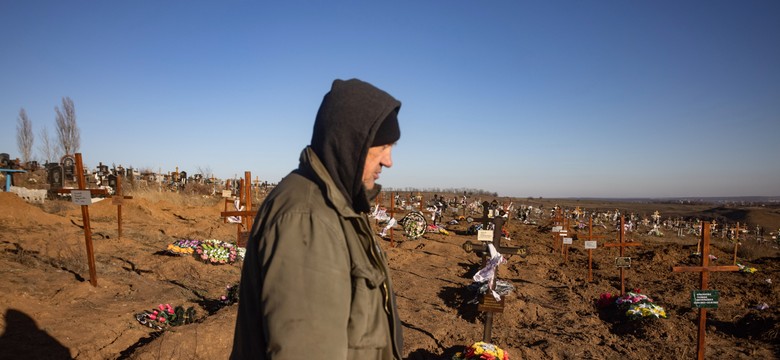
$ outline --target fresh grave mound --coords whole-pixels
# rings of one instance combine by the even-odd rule
[[[0,192],[0,222],[4,223],[13,224],[20,227],[26,226],[26,224],[49,225],[54,225],[63,224],[67,222],[65,218],[47,213],[38,206],[29,204],[15,194],[8,192]]]

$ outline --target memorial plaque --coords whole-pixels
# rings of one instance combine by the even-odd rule
[[[584,249],[592,250],[597,248],[597,241],[584,241]]]
[[[120,195],[116,195],[112,197],[112,205],[123,205],[124,201],[124,196]]]
[[[719,300],[719,290],[692,290],[691,293],[691,306],[697,308],[717,308]]]
[[[491,294],[487,293],[482,296],[480,301],[478,305],[478,311],[487,312],[494,312],[502,313],[504,309],[504,297],[500,301],[496,301]]]
[[[563,237],[563,244],[565,245],[569,245],[573,244],[573,239],[569,237],[565,237],[564,239]]]
[[[91,205],[92,203],[91,198],[91,194],[89,190],[72,190],[70,191],[72,198],[72,202],[78,205]]]
[[[228,198],[232,196],[232,191],[230,190],[222,190],[222,197],[224,198]]]
[[[615,260],[616,267],[621,268],[630,268],[631,264],[631,258],[629,257],[617,257]]]
[[[493,235],[493,230],[479,230],[478,233],[477,240],[482,241],[488,242],[492,242],[494,234]]]
[[[554,226],[551,231],[554,232],[561,232],[561,231],[563,227],[561,226]]]

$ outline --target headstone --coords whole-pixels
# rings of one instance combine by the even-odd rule
[[[73,156],[69,155],[64,155],[61,159],[60,163],[63,168],[64,179],[67,181],[75,181],[76,171],[76,160]]]
[[[63,168],[60,164],[54,163],[49,163],[46,165],[47,177],[47,181],[50,185],[50,189],[59,189],[63,187],[63,181],[64,177]]]

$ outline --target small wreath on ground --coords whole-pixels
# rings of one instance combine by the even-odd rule
[[[413,240],[418,238],[425,234],[427,227],[427,222],[424,215],[418,211],[414,211],[405,215],[399,222],[402,226],[404,233],[409,239]]]
[[[509,353],[493,344],[484,342],[476,342],[462,351],[457,353],[452,357],[452,360],[509,360]]]
[[[192,255],[200,244],[200,240],[188,239],[181,239],[177,240],[171,244],[169,244],[166,250],[169,254],[174,255],[178,255],[183,256]]]
[[[229,264],[235,262],[237,258],[237,248],[232,244],[214,239],[209,239],[201,242],[195,250],[195,257],[204,262],[217,265],[220,264]]]
[[[177,306],[174,308],[169,304],[160,304],[157,309],[149,310],[135,315],[136,320],[143,325],[158,331],[164,330],[170,327],[182,325],[191,323],[195,321],[195,311],[193,307],[190,307],[185,310],[182,306]]]

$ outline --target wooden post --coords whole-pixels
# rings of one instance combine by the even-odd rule
[[[254,216],[256,215],[257,211],[252,210],[251,183],[251,172],[247,171],[245,173],[245,177],[241,182],[239,189],[239,206],[244,205],[244,210],[228,211],[223,211],[220,215],[226,218],[230,216],[241,216],[241,223],[237,223],[237,237],[236,244],[240,247],[245,247],[248,236],[253,224]],[[242,227],[246,229],[246,231],[242,233]]]
[[[625,275],[624,270],[626,267],[630,267],[630,258],[624,257],[624,247],[629,246],[642,246],[639,243],[627,242],[624,241],[625,237],[625,233],[624,216],[621,216],[620,222],[619,241],[618,243],[607,243],[603,245],[606,247],[619,247],[620,251],[620,257],[616,259],[616,266],[620,267],[621,289],[621,296],[625,295]],[[625,259],[628,259],[628,264],[625,263]]]
[[[557,252],[559,244],[562,242],[561,238],[560,231],[564,229],[563,217],[561,208],[557,208],[553,214],[552,225],[553,229],[560,227],[560,230],[558,231],[553,230],[553,237],[552,251],[553,253]]]
[[[740,224],[738,221],[735,228],[733,228],[735,236],[734,241],[735,241],[734,246],[733,261],[733,265],[736,265],[738,248],[740,244],[739,240]]]
[[[391,192],[390,201],[390,218],[393,219],[394,217],[394,209],[395,197],[393,192]],[[395,247],[394,240],[394,236],[393,229],[394,228],[390,227],[389,232],[390,239],[390,243],[391,247]]]
[[[709,222],[704,222],[702,229],[702,242],[703,244],[701,260],[701,266],[695,267],[673,267],[673,272],[700,272],[701,286],[701,290],[706,290],[708,287],[709,272],[718,271],[736,271],[740,268],[734,265],[730,266],[709,266],[710,234]],[[698,337],[697,346],[697,360],[704,360],[705,350],[706,320],[706,307],[699,307]]]
[[[122,233],[122,206],[125,199],[132,199],[132,196],[123,196],[122,187],[122,180],[123,176],[116,176],[116,188],[115,195],[112,199],[113,204],[117,206],[117,212],[118,234],[118,238],[121,239]]]
[[[593,281],[592,276],[592,250],[594,249],[586,247],[588,251],[588,282],[592,282]],[[588,235],[585,241],[595,241],[592,239],[601,238],[603,237],[601,236],[594,236],[592,233],[592,216],[590,216],[589,219],[589,226]]]
[[[87,205],[81,205],[82,216],[83,220],[87,254],[90,278],[90,283],[93,287],[97,287],[97,278],[95,265],[93,243],[92,243],[90,223],[88,207]],[[84,172],[81,153],[75,153],[77,177],[79,190],[86,190],[86,183],[84,177]]]

